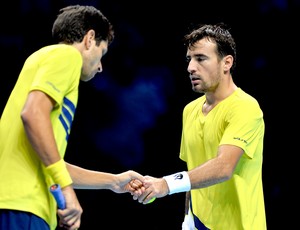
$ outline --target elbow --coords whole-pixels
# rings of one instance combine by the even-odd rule
[[[30,119],[30,115],[28,111],[26,110],[22,110],[20,116],[21,119],[24,126],[28,125]]]
[[[222,171],[222,175],[223,181],[226,181],[231,179],[233,175],[234,171],[234,168],[233,168],[229,166],[225,167],[224,167]]]
[[[224,175],[223,176],[223,181],[226,181],[231,179],[232,175],[233,174],[226,174]]]

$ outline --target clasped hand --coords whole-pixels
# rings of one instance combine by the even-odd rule
[[[169,191],[168,186],[164,178],[157,178],[149,176],[144,176],[144,180],[143,182],[137,179],[132,180],[127,184],[131,187],[130,192],[133,197],[133,199],[138,201],[140,203],[147,204],[153,197],[158,198],[159,198],[163,197],[167,195]]]

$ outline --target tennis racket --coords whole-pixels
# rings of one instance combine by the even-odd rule
[[[65,199],[61,190],[61,188],[59,184],[54,184],[50,186],[50,191],[51,193],[54,197],[57,203],[58,208],[61,209],[65,209],[66,205],[65,203]]]

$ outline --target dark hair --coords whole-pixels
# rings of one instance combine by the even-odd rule
[[[199,26],[188,34],[184,36],[184,45],[188,48],[193,47],[197,41],[198,41],[204,38],[210,39],[210,40],[215,42],[217,47],[216,51],[219,57],[222,58],[227,55],[232,55],[233,57],[233,64],[231,68],[231,72],[233,71],[236,65],[236,44],[232,36],[224,23],[219,23],[214,25],[204,24]]]
[[[102,40],[106,41],[110,44],[114,38],[114,30],[112,25],[107,18],[103,15],[101,11],[92,6],[72,5],[74,6],[68,6],[64,8],[60,9],[59,14],[56,19],[53,25],[52,30],[52,34],[54,41],[58,43],[63,42],[63,43],[72,44],[75,42],[81,42],[83,39],[85,34],[91,29],[95,31],[95,36],[96,44],[99,45]]]

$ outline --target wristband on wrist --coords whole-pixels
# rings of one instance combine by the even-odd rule
[[[190,191],[191,187],[191,185],[189,177],[186,171],[182,171],[184,172],[180,172],[170,175],[162,177],[166,180],[169,188],[169,195],[176,193],[185,192]]]
[[[73,183],[70,175],[66,167],[66,165],[63,159],[62,159],[51,165],[50,164],[47,168],[46,166],[46,170],[52,178],[55,184],[58,184],[63,188]]]

